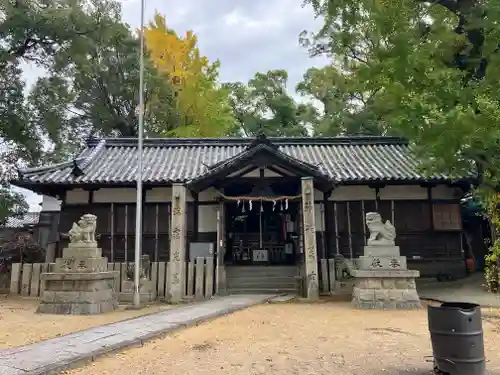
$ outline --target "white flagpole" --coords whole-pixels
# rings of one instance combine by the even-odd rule
[[[140,63],[139,102],[139,113],[138,136],[138,156],[137,179],[136,216],[135,241],[135,256],[134,279],[133,305],[136,307],[140,307],[140,292],[139,288],[140,280],[140,265],[142,237],[142,194],[143,150],[143,138],[144,116],[144,100],[143,96],[144,86],[144,16],[145,0],[141,0],[141,8],[140,15],[141,19],[140,36]]]

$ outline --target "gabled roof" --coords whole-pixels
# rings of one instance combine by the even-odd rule
[[[198,177],[188,182],[190,186],[196,190],[203,190],[211,186],[214,181],[226,178],[232,173],[244,169],[250,165],[262,167],[269,165],[279,167],[292,173],[293,175],[303,177],[313,177],[320,186],[326,191],[331,189],[333,184],[327,173],[323,171],[320,167],[290,156],[279,150],[279,148],[264,136],[260,136],[253,141],[247,148],[232,158],[223,161],[209,167],[205,173]]]
[[[438,175],[427,178],[418,172],[418,162],[412,155],[407,141],[400,138],[363,136],[358,137],[304,138],[231,138],[209,139],[145,139],[143,150],[143,183],[152,185],[179,182],[194,182],[237,164],[241,161],[249,161],[253,155],[267,155],[290,168],[294,167],[300,174],[309,173],[318,178],[325,178],[336,184],[349,183],[392,182],[451,182],[446,175]],[[133,138],[88,139],[86,146],[75,160],[39,168],[32,168],[20,171],[20,178],[12,184],[29,188],[52,185],[131,185],[135,183],[137,168],[137,139]]]

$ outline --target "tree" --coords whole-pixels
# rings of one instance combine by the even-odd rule
[[[88,15],[97,22],[97,26],[76,49],[70,48],[57,54],[50,74],[38,80],[28,99],[30,114],[30,126],[45,134],[52,142],[54,146],[51,155],[53,159],[62,158],[80,148],[82,140],[90,136],[137,136],[139,80],[139,40],[121,21],[121,10],[119,2],[94,0],[94,5]],[[154,68],[146,55],[145,64],[145,134],[155,134],[160,129],[168,129],[175,115],[174,97],[170,85]]]
[[[11,64],[16,64],[21,59],[41,65],[46,66],[50,65],[55,54],[62,50],[74,47],[93,31],[96,22],[89,18],[88,10],[94,5],[83,0],[17,0],[13,1],[1,0],[0,9],[3,15],[0,25],[0,38],[2,42],[0,49],[0,69],[4,69]]]
[[[423,167],[429,172],[444,172],[453,175],[467,175],[475,165],[484,181],[496,185],[498,179],[500,112],[498,97],[500,81],[498,40],[500,35],[500,27],[497,22],[500,9],[493,1],[415,0],[377,1],[347,1],[305,0],[325,22],[323,28],[314,35],[302,35],[302,42],[315,54],[327,53],[333,57],[333,63],[342,68],[342,75],[355,82],[360,92],[375,93],[371,107],[385,121],[392,131],[410,138],[414,143],[415,151],[424,162]]]
[[[17,192],[12,191],[9,186],[5,184],[0,184],[0,225],[4,225],[7,219],[11,217],[20,218],[27,212],[29,207],[22,194]]]
[[[218,61],[211,63],[206,56],[202,56],[197,45],[197,37],[192,31],[188,31],[184,38],[179,36],[172,30],[168,28],[164,17],[157,13],[152,23],[146,28],[145,33],[148,49],[155,67],[162,73],[172,86],[176,99],[177,118],[173,128],[165,129],[158,129],[159,134],[165,136],[200,137],[215,137],[225,135],[229,129],[233,126],[234,120],[229,106],[227,90],[218,83],[220,65]]]
[[[43,142],[43,138],[38,130],[31,126],[29,119],[30,111],[26,108],[24,95],[25,85],[22,79],[20,66],[21,62],[27,62],[49,69],[53,66],[55,56],[65,50],[76,50],[79,44],[95,29],[96,23],[86,12],[93,6],[82,0],[41,0],[37,1],[19,0],[14,1],[2,0],[0,6],[2,17],[0,24],[0,83],[1,87],[0,106],[2,112],[0,118],[0,137],[9,147],[10,152],[15,153],[22,159],[28,162],[33,163],[40,160]]]
[[[235,127],[231,130],[234,134],[248,136],[255,136],[261,133],[271,136],[306,136],[317,120],[317,109],[310,104],[298,104],[289,94],[287,90],[288,73],[284,70],[273,70],[266,73],[258,73],[246,84],[239,82],[225,84],[230,91],[230,102],[236,121]]]
[[[314,134],[320,136],[353,135],[379,135],[386,134],[385,123],[379,114],[372,108],[375,92],[364,92],[356,87],[356,82],[341,74],[334,65],[321,68],[311,68],[306,71],[301,82],[297,85],[296,89],[299,94],[313,99],[321,103],[321,112],[314,128]]]

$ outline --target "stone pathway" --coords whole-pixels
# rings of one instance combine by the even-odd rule
[[[263,303],[277,296],[275,295],[235,295],[217,298],[206,301],[178,307],[166,311],[90,329],[38,343],[17,348],[0,351],[0,375],[37,375],[56,374],[69,368],[74,368],[99,356],[133,346],[140,346],[146,341],[178,329],[255,305]]]

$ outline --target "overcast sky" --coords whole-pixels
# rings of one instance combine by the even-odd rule
[[[301,79],[302,75],[309,67],[325,65],[327,61],[321,58],[310,59],[306,50],[298,45],[298,35],[303,30],[316,30],[320,24],[315,18],[310,7],[302,8],[302,0],[146,0],[145,18],[146,22],[152,19],[156,10],[167,18],[167,25],[182,34],[191,29],[197,34],[201,53],[212,60],[219,59],[221,63],[221,81],[247,81],[257,72],[264,72],[274,69],[286,69],[289,73],[289,88],[291,92]],[[140,28],[140,0],[121,0],[123,4],[123,20],[134,28]],[[28,68],[25,75],[29,83],[34,82],[37,76],[37,69]],[[28,200],[33,210],[41,199],[33,194],[28,194]]]

